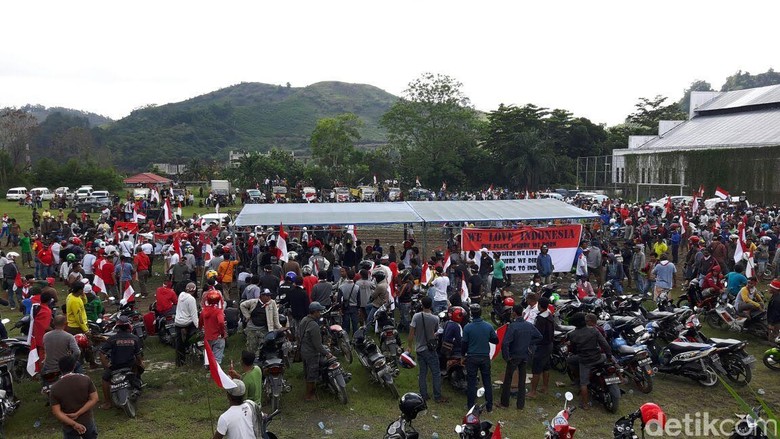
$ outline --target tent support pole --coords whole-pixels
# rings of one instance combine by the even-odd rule
[[[422,266],[422,263],[426,262],[428,260],[427,245],[427,223],[423,222],[422,228],[423,238],[423,245],[422,254],[420,262],[420,266]]]

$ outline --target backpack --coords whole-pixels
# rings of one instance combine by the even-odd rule
[[[263,327],[267,326],[267,322],[265,306],[259,301],[255,307],[250,314],[250,319],[253,325],[258,326],[263,326]]]

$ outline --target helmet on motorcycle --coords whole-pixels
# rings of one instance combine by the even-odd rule
[[[642,424],[643,428],[648,424],[652,422],[659,423],[661,428],[665,427],[666,420],[666,416],[664,412],[661,407],[654,403],[644,403],[640,408],[642,419]]]
[[[209,305],[217,305],[221,302],[222,298],[222,297],[218,291],[214,290],[210,290],[206,295],[205,300],[208,306]]]
[[[218,275],[217,271],[215,270],[208,270],[206,273],[206,278],[207,280],[216,279]]]
[[[370,270],[372,268],[372,264],[370,261],[364,260],[359,264],[359,268],[362,269]]]
[[[455,306],[451,308],[450,309],[450,319],[455,322],[461,324],[465,319],[465,309],[459,306]]]
[[[692,236],[689,238],[689,242],[694,243],[698,243],[700,240],[701,239],[697,236]]]
[[[632,225],[633,221],[630,219],[626,219],[625,222],[626,225]]]
[[[424,399],[419,394],[410,392],[403,395],[399,402],[399,408],[406,420],[410,421],[416,418],[419,413],[427,410],[427,405]]]
[[[507,297],[503,299],[503,305],[506,307],[514,307],[515,303],[515,301],[513,297]]]
[[[77,246],[81,245],[82,242],[80,238],[79,237],[75,237],[71,238],[72,245],[77,245]]]
[[[628,346],[628,345],[627,341],[623,338],[621,337],[617,337],[612,340],[611,344],[611,348],[614,350],[618,350],[621,346]]]
[[[312,270],[311,266],[307,265],[305,265],[301,268],[303,276],[307,276],[312,274]]]
[[[71,263],[76,261],[76,255],[72,253],[69,253],[66,257],[66,261]]]
[[[443,259],[444,257],[444,253],[442,251],[438,250],[435,253],[435,257],[438,259]]]
[[[559,299],[560,301],[560,295],[556,292],[554,293],[552,293],[549,298],[551,304],[555,304]]]
[[[88,349],[90,344],[88,337],[84,334],[83,333],[81,334],[76,334],[74,337],[76,341],[79,348],[83,351],[84,349]]]

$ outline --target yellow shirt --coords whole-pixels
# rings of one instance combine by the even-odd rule
[[[66,299],[67,321],[68,328],[79,328],[85,332],[85,333],[89,331],[87,324],[87,317],[85,307],[85,298],[74,296],[73,294],[69,294]]]

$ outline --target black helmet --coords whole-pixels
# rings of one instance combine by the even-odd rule
[[[435,257],[438,259],[443,259],[444,257],[444,253],[442,251],[438,250],[435,253]]]
[[[384,270],[378,270],[373,273],[373,277],[375,278],[377,283],[382,282],[386,277]]]
[[[421,412],[427,410],[427,406],[425,401],[419,394],[410,392],[403,395],[400,399],[399,404],[399,408],[406,420],[410,421],[416,418],[417,415]]]
[[[372,267],[371,261],[365,260],[359,264],[359,268],[362,269],[370,270]]]
[[[482,310],[480,305],[476,303],[472,303],[469,307],[469,309],[470,315],[474,318],[481,317]]]

